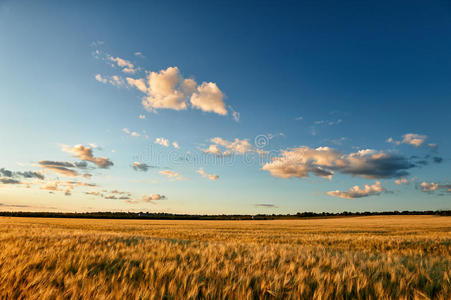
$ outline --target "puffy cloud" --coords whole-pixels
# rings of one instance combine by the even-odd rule
[[[310,173],[320,177],[331,178],[336,171],[346,174],[367,178],[386,178],[399,177],[407,175],[407,169],[414,167],[406,158],[400,155],[392,153],[380,152],[368,149],[348,154],[343,154],[336,150],[328,147],[320,147],[315,149],[304,146],[287,150],[283,150],[280,157],[275,157],[272,162],[267,163],[263,165],[262,169],[268,171],[273,177],[288,178],[292,177],[301,178],[308,177]]]
[[[168,139],[163,138],[161,137],[162,138],[157,138],[155,139],[155,143],[159,144],[163,146],[167,147],[169,146],[169,142]]]
[[[175,140],[173,143],[172,141],[172,146],[177,149],[179,149],[179,145]]]
[[[427,137],[426,135],[415,134],[413,133],[407,133],[409,134],[405,134],[402,136],[402,140],[399,141],[395,140],[391,137],[386,140],[387,142],[396,144],[397,145],[404,144],[408,144],[418,147],[423,144]]]
[[[202,169],[204,168],[201,168],[196,171],[196,172],[200,174],[203,178],[206,178],[210,180],[217,180],[219,179],[219,175],[213,174],[208,174]]]
[[[142,102],[144,107],[150,111],[162,108],[178,110],[183,110],[187,108],[186,97],[181,87],[183,80],[177,67],[170,67],[165,70],[161,70],[160,72],[150,72],[147,76],[147,81],[146,96]]]
[[[178,67],[168,67],[167,69],[163,69],[158,72],[147,72],[146,78],[136,78],[127,77],[126,80],[128,85],[137,89],[145,95],[142,101],[143,107],[149,111],[155,111],[159,109],[166,109],[183,110],[187,109],[189,103],[194,108],[209,112],[214,112],[221,115],[227,115],[227,110],[223,101],[224,97],[222,92],[214,82],[204,82],[200,85],[192,78],[185,79],[180,73]]]
[[[191,96],[190,101],[193,107],[197,108],[203,111],[210,112],[214,112],[221,115],[225,115],[228,114],[223,101],[224,95],[220,90],[215,83],[209,82],[203,82],[199,87],[198,85],[196,92]]]
[[[246,139],[241,140],[237,138],[233,141],[225,140],[219,137],[216,137],[211,139],[212,144],[208,148],[203,150],[204,153],[208,153],[218,155],[222,155],[224,156],[233,154],[246,154],[244,153],[255,151],[254,147],[250,144],[248,140]],[[219,147],[220,146],[226,149],[222,152]]]
[[[146,57],[142,54],[143,53],[138,51],[133,54],[137,57],[143,58]]]
[[[143,202],[150,202],[154,201],[163,200],[167,199],[167,197],[163,195],[159,194],[152,194],[150,195],[144,195],[141,200]]]
[[[73,147],[62,145],[62,150],[71,154],[75,156],[84,161],[86,161],[91,162],[95,164],[100,168],[109,168],[109,167],[114,165],[112,161],[105,157],[94,157],[92,152],[92,148],[90,147],[85,146],[81,145],[76,145]]]
[[[326,192],[328,195],[347,199],[365,197],[373,195],[378,195],[385,191],[385,190],[382,186],[378,180],[377,182],[372,185],[365,184],[363,188],[363,189],[358,186],[357,185],[351,188],[347,191],[338,191],[340,190]]]
[[[432,192],[442,190],[446,192],[451,193],[451,184],[440,184],[432,182],[422,182],[420,185],[422,191],[425,192]]]
[[[139,119],[146,119],[146,116],[141,114],[140,116],[139,114]]]

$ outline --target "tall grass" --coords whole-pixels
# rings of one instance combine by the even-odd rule
[[[0,298],[61,299],[254,299],[351,299],[451,299],[451,218],[427,216],[391,216],[288,221],[148,221],[126,220],[80,220],[13,218],[0,218]]]

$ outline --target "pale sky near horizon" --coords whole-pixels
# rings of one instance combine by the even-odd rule
[[[451,101],[451,5],[448,1],[384,1],[368,3],[349,1],[340,4],[333,1],[263,1],[242,3],[229,1],[0,1],[0,141],[0,210],[47,211],[143,211],[181,213],[233,214],[362,211],[451,209],[450,137]]]

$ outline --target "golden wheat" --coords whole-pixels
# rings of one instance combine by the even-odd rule
[[[192,299],[282,299],[354,299],[451,299],[451,218],[430,216],[394,216],[389,217],[361,217],[328,219],[260,221],[178,221],[0,218],[0,298],[13,299]]]

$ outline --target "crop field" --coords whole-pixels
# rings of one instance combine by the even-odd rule
[[[222,299],[451,299],[451,217],[427,216],[373,216],[321,219],[259,221],[170,221],[148,220],[92,220],[78,219],[0,218],[0,299]]]

